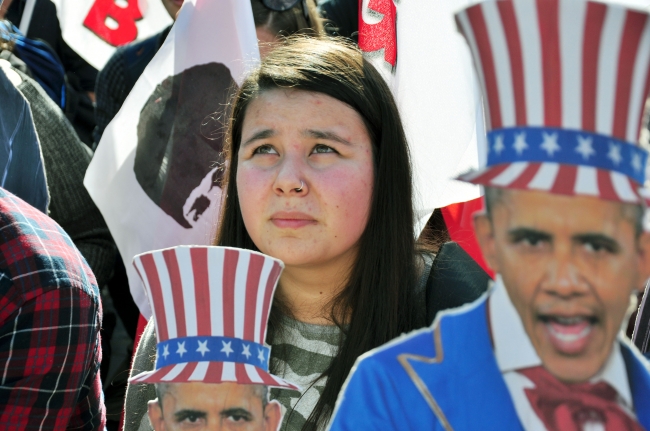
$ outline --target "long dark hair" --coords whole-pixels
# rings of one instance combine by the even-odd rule
[[[225,199],[222,206],[221,224],[215,244],[258,250],[244,227],[236,186],[238,152],[242,137],[242,127],[249,103],[266,90],[289,88],[326,94],[352,107],[362,117],[373,144],[375,181],[368,223],[359,241],[359,252],[347,284],[332,302],[331,317],[344,333],[338,352],[324,374],[328,380],[321,396],[305,427],[310,430],[328,421],[339,392],[357,357],[405,332],[425,325],[423,314],[417,311],[424,307],[415,300],[415,286],[418,274],[417,253],[414,235],[414,217],[411,168],[407,143],[396,105],[389,89],[377,71],[362,56],[361,51],[346,43],[300,37],[288,39],[283,45],[272,51],[257,70],[245,79],[234,101],[227,146],[227,171],[224,177]],[[267,341],[272,346],[274,337],[282,329],[279,322],[281,315],[288,312],[276,297],[270,319]],[[344,323],[338,316],[347,316]]]

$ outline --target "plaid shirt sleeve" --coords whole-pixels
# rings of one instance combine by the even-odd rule
[[[4,430],[104,430],[105,414],[99,372],[101,349],[99,330],[101,323],[101,304],[94,276],[66,233],[51,219],[0,188],[0,428]]]

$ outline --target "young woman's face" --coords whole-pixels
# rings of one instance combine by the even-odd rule
[[[287,266],[306,266],[340,262],[352,262],[356,256],[358,243],[367,223],[373,187],[374,175],[372,143],[362,119],[356,111],[347,105],[325,94],[296,90],[277,89],[265,92],[249,104],[243,125],[241,146],[238,155],[237,187],[243,219],[248,233],[261,252],[283,260]]]

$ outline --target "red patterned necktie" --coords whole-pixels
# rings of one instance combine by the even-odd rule
[[[542,367],[538,366],[518,371],[533,382],[536,387],[524,389],[529,401],[534,410],[549,431],[581,431],[591,428],[590,425],[600,424],[603,430],[610,431],[644,431],[643,427],[626,413],[616,401],[617,393],[613,387],[604,382],[567,384],[560,381]]]

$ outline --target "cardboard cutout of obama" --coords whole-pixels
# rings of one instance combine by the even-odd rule
[[[134,257],[134,264],[144,284],[152,308],[157,338],[156,369],[133,377],[129,383],[155,383],[158,399],[149,402],[149,420],[156,431],[191,429],[199,430],[203,429],[277,431],[283,419],[280,404],[268,399],[268,386],[296,390],[297,386],[269,373],[270,348],[264,344],[272,298],[283,266],[282,262],[257,252],[233,248],[204,246],[180,246],[146,253]]]
[[[647,152],[637,145],[644,102],[650,86],[650,17],[644,12],[598,2],[579,0],[488,0],[457,13],[456,20],[471,49],[482,85],[487,117],[489,151],[486,169],[463,176],[463,180],[486,186],[486,212],[475,217],[475,232],[486,260],[498,275],[487,295],[465,307],[440,314],[432,327],[404,337],[365,355],[358,362],[338,400],[330,430],[571,430],[650,430],[650,367],[620,330],[630,312],[632,293],[642,288],[650,273],[650,234],[643,229],[644,201],[640,188],[645,182]]]

